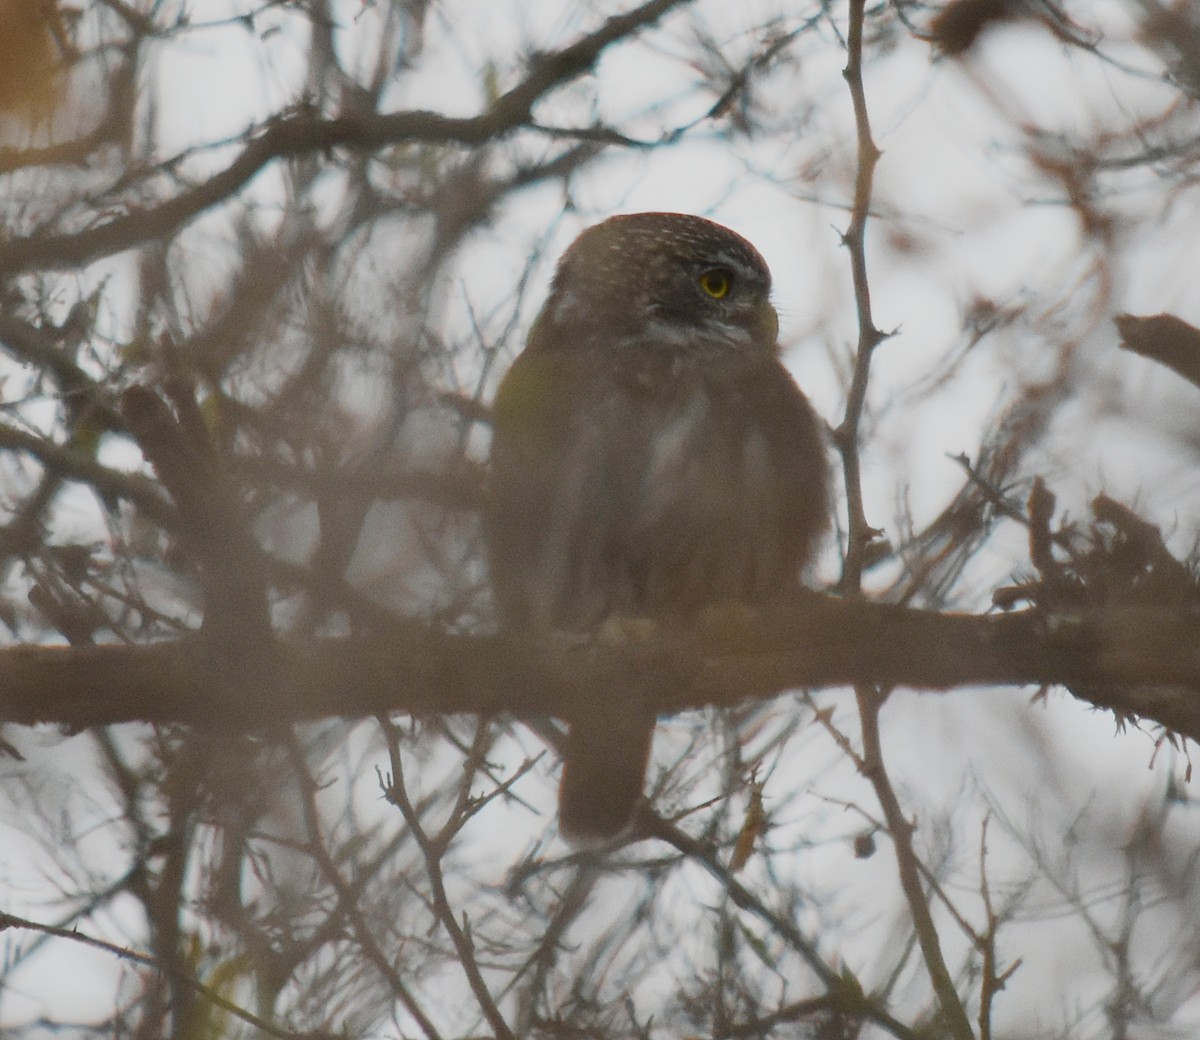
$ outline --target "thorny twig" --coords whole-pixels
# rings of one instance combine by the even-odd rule
[[[842,458],[848,502],[848,538],[841,584],[844,595],[859,596],[866,549],[877,533],[867,522],[864,511],[858,441],[873,352],[886,336],[874,325],[866,260],[865,231],[870,212],[874,173],[881,154],[873,139],[862,73],[862,53],[866,0],[851,0],[845,75],[852,101],[857,135],[857,171],[852,218],[843,238],[850,256],[860,336],[844,419],[835,436]],[[908,903],[922,952],[945,1021],[956,1040],[972,1040],[973,1032],[941,950],[939,935],[921,882],[920,864],[911,840],[915,825],[907,819],[885,768],[878,718],[888,690],[860,683],[855,689],[862,730],[862,770],[874,788],[894,843],[901,886]]]

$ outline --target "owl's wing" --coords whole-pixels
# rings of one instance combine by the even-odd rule
[[[773,486],[774,513],[766,522],[777,525],[782,541],[782,552],[794,570],[812,561],[818,539],[826,530],[831,520],[830,475],[824,424],[781,362],[773,358],[770,362],[747,372],[743,391],[731,406],[746,411],[755,437],[761,437],[764,455],[762,462],[763,472]]]
[[[630,478],[621,471],[636,454],[627,450],[629,411],[607,378],[598,376],[585,357],[566,351],[543,354],[527,352],[520,356],[502,382],[494,407],[489,500],[486,515],[492,582],[502,620],[510,628],[542,630],[553,628],[580,631],[593,630],[615,606],[611,560],[616,550],[616,512]]]
[[[504,381],[495,405],[492,482],[489,524],[493,582],[503,620],[511,626],[589,631],[613,613],[679,617],[721,599],[763,600],[794,585],[828,519],[827,463],[819,419],[784,367],[773,357],[714,356],[680,367],[672,354],[648,344],[618,354],[583,350],[523,353]]]

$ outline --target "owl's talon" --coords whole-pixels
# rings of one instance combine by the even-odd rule
[[[646,643],[651,641],[658,635],[660,627],[653,618],[614,615],[604,621],[596,635],[596,643],[603,646],[619,647],[633,643]]]
[[[760,622],[759,612],[748,604],[733,600],[725,600],[710,604],[703,608],[696,620],[696,631],[703,642],[712,642],[741,644],[756,633]]]

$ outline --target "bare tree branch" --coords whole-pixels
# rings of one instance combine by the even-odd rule
[[[154,958],[131,949],[84,934],[73,928],[65,928],[29,920],[6,913],[0,913],[0,932],[9,929],[21,929],[60,939],[66,940],[109,953],[116,957],[159,971],[170,971],[167,967]],[[176,979],[207,1001],[256,1028],[269,1036],[286,1039],[298,1035],[289,1030],[283,1029],[241,1007],[189,975],[178,973],[172,973]]]
[[[1117,316],[1114,320],[1122,339],[1121,347],[1168,367],[1196,386],[1200,386],[1200,330],[1179,318],[1169,314],[1142,316],[1123,314]]]
[[[772,696],[782,690],[866,682],[945,690],[956,686],[1056,684],[1085,689],[1096,706],[1147,717],[1193,740],[1200,737],[1200,621],[1176,610],[1145,604],[1118,604],[1058,612],[1035,609],[1000,615],[937,613],[811,594],[761,614],[745,614],[732,627],[623,646],[538,647],[496,637],[455,635],[412,620],[369,638],[285,643],[243,682],[216,677],[211,645],[202,640],[70,648],[22,646],[0,650],[0,721],[23,723],[54,722],[76,728],[127,721],[178,722],[245,730],[328,716],[360,717],[389,711],[579,716],[600,689],[612,689],[633,674],[654,679],[640,683],[660,714]]]
[[[845,77],[853,106],[857,150],[855,186],[851,220],[843,239],[849,254],[859,328],[855,365],[843,421],[836,433],[847,491],[848,531],[841,586],[848,596],[859,596],[868,547],[878,533],[866,520],[861,473],[860,432],[874,351],[886,337],[874,322],[866,255],[866,228],[870,216],[875,170],[882,154],[873,138],[862,68],[866,0],[853,0],[850,4]],[[972,1028],[941,948],[939,936],[920,877],[920,863],[911,839],[915,827],[906,816],[886,768],[878,716],[891,687],[861,680],[854,685],[861,726],[863,772],[874,788],[893,840],[900,881],[943,1019],[956,1040],[972,1040]]]
[[[0,248],[0,275],[11,275],[37,268],[45,270],[70,268],[169,235],[218,202],[231,197],[273,160],[345,148],[368,153],[401,142],[457,143],[477,146],[529,125],[536,102],[557,87],[587,72],[605,49],[692,0],[652,0],[625,14],[610,17],[600,28],[559,51],[536,56],[525,78],[475,117],[450,117],[431,111],[415,110],[384,114],[361,112],[328,119],[304,109],[276,119],[248,143],[231,165],[159,205],[126,213],[79,232],[56,235],[40,233],[11,239]]]

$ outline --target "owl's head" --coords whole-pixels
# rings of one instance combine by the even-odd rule
[[[635,339],[684,348],[701,343],[774,351],[778,327],[776,314],[770,302],[771,276],[763,257],[748,241],[721,225],[693,215],[649,212],[613,217],[582,232],[560,260],[550,296],[538,322],[537,337],[568,346],[594,340],[599,332],[608,344],[618,345]]]

